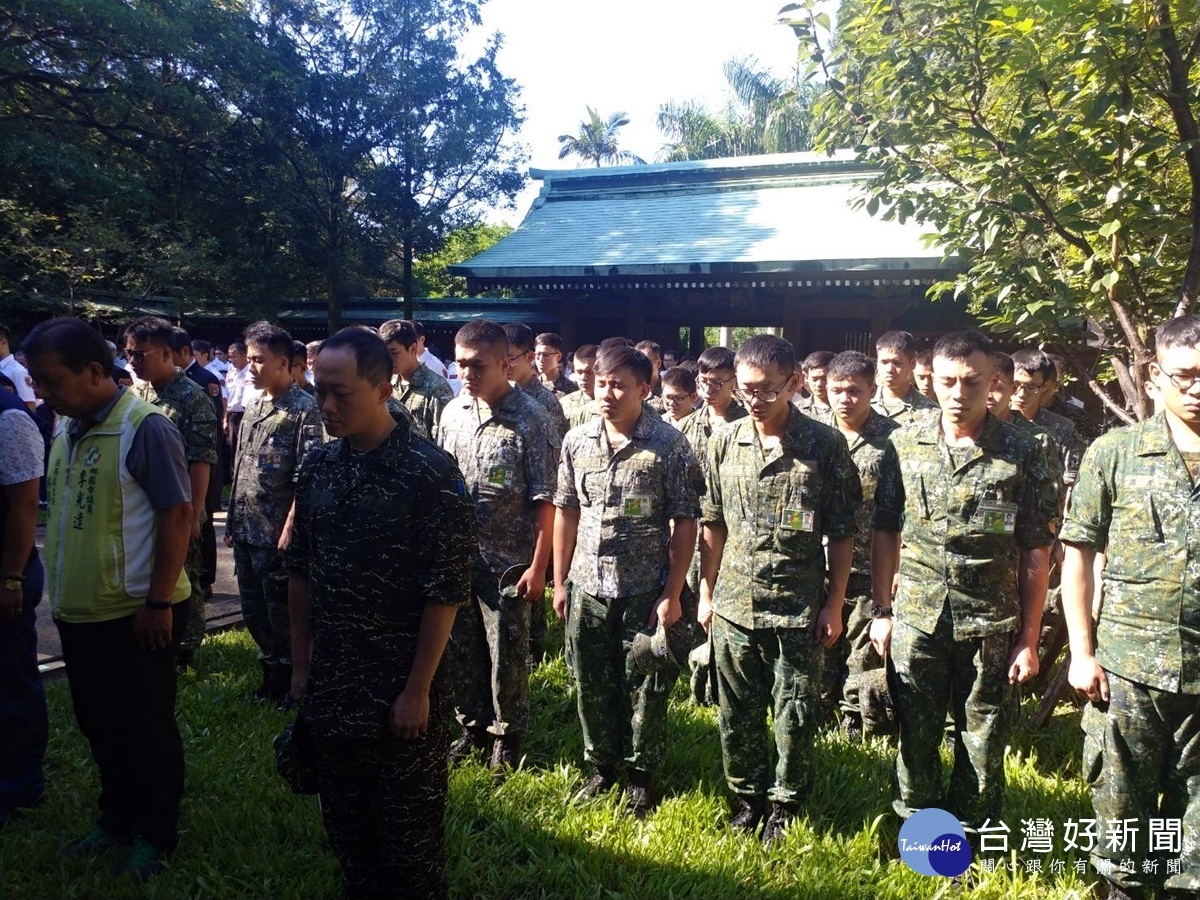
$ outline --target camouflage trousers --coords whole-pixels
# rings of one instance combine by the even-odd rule
[[[179,653],[192,653],[200,647],[204,637],[206,620],[205,606],[201,581],[202,557],[201,540],[194,540],[189,543],[187,556],[185,560],[185,572],[189,580],[190,588],[188,617],[184,632],[180,640]]]
[[[650,773],[661,767],[666,755],[667,715],[668,699],[678,676],[678,668],[645,676],[634,669],[628,657],[635,634],[648,628],[648,618],[661,593],[657,590],[623,598],[602,598],[585,593],[572,585],[565,637],[574,667],[585,760],[593,765],[631,768]]]
[[[810,628],[778,628],[746,629],[716,614],[712,618],[713,658],[718,684],[718,723],[726,783],[733,794],[759,797],[765,795],[773,802],[794,807],[806,797],[812,784],[812,759],[817,720],[823,653]],[[772,716],[774,743],[777,759],[773,780],[770,775],[770,750],[766,725],[768,711]]]
[[[291,643],[290,620],[287,598],[287,580],[277,562],[278,553],[275,547],[256,546],[236,539],[233,545],[234,561],[244,623],[259,649],[259,660],[271,667],[291,665]]]
[[[869,635],[872,601],[869,579],[851,576],[843,611],[843,637],[832,647],[825,649],[821,694],[823,709],[830,713],[839,709],[842,713],[867,722],[872,718],[864,713],[860,699],[860,685],[866,672],[882,668],[883,662],[870,643]],[[871,735],[876,730],[864,729]]]
[[[1008,683],[1007,670],[1013,639],[1011,632],[957,641],[953,638],[951,619],[947,611],[938,622],[934,635],[926,634],[897,620],[893,629],[890,657],[894,668],[893,693],[899,730],[897,765],[898,796],[892,807],[904,819],[923,807],[940,807],[956,815],[968,829],[978,829],[987,818],[998,820],[1005,787],[1004,751],[1015,717],[1016,694]],[[955,723],[953,764],[948,791],[944,791],[939,751],[944,735],[948,708]]]
[[[345,898],[394,898],[400,893],[412,898],[443,898],[447,896],[444,823],[447,789],[445,748],[449,739],[448,717],[431,714],[428,734],[415,741],[402,741],[389,736],[372,739],[314,738],[315,760],[323,822],[331,846],[341,866]]]
[[[460,609],[455,619],[449,647],[453,688],[458,720],[464,727],[487,730],[496,736],[524,734],[529,720],[529,671],[528,660],[531,605],[529,601],[516,597],[500,595],[498,574],[477,568],[473,575],[474,600]]]
[[[1102,833],[1106,822],[1132,820],[1136,833],[1125,832],[1128,842],[1123,850],[1114,850],[1103,832],[1090,852],[1093,865],[1126,892],[1137,894],[1143,889],[1164,886],[1167,890],[1192,893],[1200,891],[1200,696],[1157,690],[1108,672],[1110,699],[1106,705],[1088,704],[1082,722],[1084,732],[1083,773],[1090,785],[1094,815]],[[1181,834],[1175,837],[1176,845],[1168,850],[1151,851],[1149,830],[1152,819],[1182,820]],[[1143,872],[1143,861],[1157,860],[1157,875]],[[1179,873],[1167,874],[1167,859],[1180,859]],[[1122,860],[1134,859],[1134,873],[1121,871]]]

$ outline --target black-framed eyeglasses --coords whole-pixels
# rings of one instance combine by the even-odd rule
[[[1200,374],[1190,373],[1171,373],[1164,370],[1160,370],[1164,376],[1168,378],[1174,387],[1182,393],[1186,393],[1190,391],[1200,379]]]
[[[713,390],[719,390],[734,379],[732,375],[731,377],[721,380],[722,379],[701,378],[697,379],[697,384],[703,388]]]
[[[787,381],[777,389],[756,389],[747,391],[740,388],[735,389],[733,393],[735,397],[745,403],[751,403],[755,398],[764,403],[772,403],[779,397],[783,387],[786,385]]]
[[[1026,382],[1016,382],[1013,386],[1013,390],[1014,394],[1035,393],[1039,391],[1045,386],[1045,382],[1040,383]]]
[[[127,349],[125,352],[126,357],[131,361],[138,364],[142,363],[148,353],[153,351],[138,351],[140,350]]]

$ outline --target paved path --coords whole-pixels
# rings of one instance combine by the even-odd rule
[[[206,614],[209,621],[216,619],[226,619],[232,615],[240,615],[240,605],[234,575],[232,550],[225,546],[221,538],[224,528],[226,512],[217,512],[214,518],[217,536],[217,577],[213,587],[213,597],[206,605]],[[39,662],[45,663],[57,659],[60,655],[60,646],[57,631],[52,620],[48,602],[44,601],[38,605],[38,646]],[[44,542],[44,527],[38,527],[37,544],[40,551]]]

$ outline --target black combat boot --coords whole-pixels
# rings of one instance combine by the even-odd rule
[[[289,711],[295,706],[290,690],[293,671],[291,664],[276,664],[272,669],[271,700],[277,703],[277,708],[281,711]]]
[[[769,817],[763,831],[761,840],[764,848],[769,848],[775,843],[783,838],[786,829],[794,819],[795,814],[793,809],[783,804],[773,803]]]
[[[259,660],[261,671],[262,681],[259,687],[246,696],[247,702],[261,702],[270,699],[272,686],[272,667],[264,660]]]
[[[453,767],[461,764],[476,750],[482,751],[487,749],[489,736],[485,728],[464,726],[459,737],[450,747],[448,754],[449,764]]]
[[[617,785],[617,775],[615,770],[607,766],[593,766],[593,773],[591,778],[575,796],[575,801],[580,802],[590,800],[609,791]]]
[[[651,812],[655,805],[652,793],[651,776],[645,771],[634,769],[630,769],[626,791],[627,800],[625,810],[626,814],[631,815],[639,819],[644,819]]]
[[[736,795],[731,802],[731,827],[737,831],[752,832],[762,820],[766,809],[766,801],[764,797],[758,796]]]

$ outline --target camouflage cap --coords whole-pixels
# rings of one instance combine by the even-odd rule
[[[502,573],[499,579],[499,592],[500,596],[510,599],[518,598],[517,585],[526,570],[528,566],[521,564],[517,564],[509,567]]]
[[[649,675],[659,671],[677,670],[686,661],[693,646],[693,635],[690,623],[681,620],[665,629],[660,621],[654,633],[643,631],[636,634],[633,639],[629,657],[634,668],[643,674]]]

